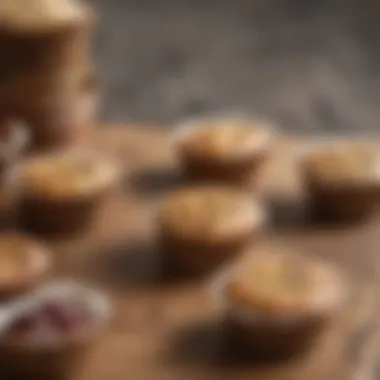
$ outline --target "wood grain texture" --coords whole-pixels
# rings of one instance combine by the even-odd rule
[[[158,254],[155,249],[154,232],[154,209],[163,194],[181,183],[176,172],[168,136],[158,130],[154,132],[143,131],[136,128],[108,128],[99,129],[91,143],[97,148],[112,155],[124,167],[125,179],[112,200],[106,206],[88,233],[68,241],[51,241],[56,248],[57,274],[79,277],[105,288],[113,298],[115,310],[108,330],[100,342],[91,349],[87,359],[76,378],[82,380],[114,380],[130,378],[136,380],[218,379],[233,380],[257,379],[262,380],[311,380],[370,379],[377,361],[378,339],[378,280],[376,251],[380,245],[376,224],[342,230],[323,230],[298,224],[276,225],[269,229],[267,239],[279,244],[290,245],[311,255],[322,257],[340,266],[352,285],[353,295],[339,323],[321,339],[320,344],[312,351],[296,361],[271,365],[241,361],[224,343],[224,333],[209,298],[205,281],[190,281],[166,282],[158,270]],[[286,198],[300,192],[296,175],[278,175],[285,172],[294,173],[294,152],[302,141],[283,140],[263,175],[266,193],[278,193],[282,186],[287,187]]]

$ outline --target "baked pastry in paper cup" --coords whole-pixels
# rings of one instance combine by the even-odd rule
[[[112,195],[120,177],[120,172],[118,167],[111,159],[89,149],[74,149],[59,152],[37,155],[24,162],[19,171],[21,192],[20,218],[26,227],[36,231],[57,234],[75,233],[87,229],[94,219],[104,202]]]
[[[233,187],[203,186],[197,186],[178,190],[167,196],[160,208],[158,214],[158,235],[164,264],[168,264],[171,269],[188,274],[205,274],[212,271],[225,262],[229,262],[236,257],[248,246],[260,239],[265,225],[266,213],[260,202],[254,199],[251,195]]]
[[[110,318],[110,304],[108,299],[105,295],[98,291],[74,281],[64,280],[45,285],[27,296],[4,306],[0,307],[0,361],[2,368],[6,374],[42,379],[65,379],[79,369],[87,351],[100,337]]]
[[[359,141],[342,142],[334,141],[314,148],[309,153],[305,153],[302,160],[301,171],[311,214],[319,219],[332,222],[342,222],[355,223],[370,219],[377,211],[380,198],[380,157],[379,150],[375,143]]]
[[[257,176],[260,169],[270,153],[274,143],[276,134],[274,129],[269,123],[259,120],[253,120],[240,116],[231,115],[190,120],[180,125],[173,138],[173,144],[185,176],[192,180],[211,182],[218,182],[236,185],[251,185],[253,177]]]
[[[212,298],[223,319],[225,328],[228,336],[245,350],[255,356],[269,358],[279,358],[296,355],[308,349],[313,346],[333,322],[337,320],[347,300],[347,289],[342,275],[334,268],[323,262],[290,253],[282,253],[276,249],[252,248],[242,260],[220,271],[212,280],[210,288]]]

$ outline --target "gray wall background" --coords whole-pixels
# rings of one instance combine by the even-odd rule
[[[104,94],[102,118],[108,121],[131,121],[170,124],[186,117],[207,113],[242,111],[272,118],[288,130],[321,131],[375,131],[379,129],[380,113],[380,3],[376,0],[332,0],[328,1],[304,0],[93,0],[102,17],[94,38],[94,54],[99,68]]]

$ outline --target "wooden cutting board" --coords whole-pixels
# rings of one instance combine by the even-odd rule
[[[242,361],[225,344],[224,333],[219,324],[219,317],[214,310],[207,291],[207,281],[168,282],[163,280],[157,269],[157,254],[154,239],[154,208],[167,191],[183,184],[177,174],[169,136],[158,129],[149,130],[130,127],[120,128],[110,126],[97,130],[91,143],[96,148],[113,156],[124,167],[124,181],[118,192],[104,208],[89,232],[68,241],[50,241],[56,252],[57,275],[71,276],[89,281],[108,291],[114,302],[114,314],[108,330],[100,342],[92,348],[77,378],[83,380],[162,380],[216,379],[235,380],[251,379],[260,380],[325,380],[370,379],[375,370],[377,359],[379,320],[377,250],[380,246],[380,237],[376,236],[377,223],[363,227],[328,230],[304,225],[297,215],[297,202],[302,194],[297,175],[294,158],[298,152],[308,146],[308,142],[297,138],[283,138],[262,174],[261,190],[287,205],[281,209],[282,218],[269,229],[267,239],[303,250],[307,254],[320,256],[339,265],[348,277],[353,290],[353,296],[338,325],[324,337],[316,348],[293,362],[267,364]]]

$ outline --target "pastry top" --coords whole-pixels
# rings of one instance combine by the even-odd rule
[[[30,31],[50,29],[73,23],[80,22],[88,16],[88,7],[80,0],[1,0],[0,5],[0,26],[4,26],[13,29],[23,31]]]
[[[304,161],[305,168],[310,176],[319,182],[327,184],[369,185],[373,183],[380,182],[380,158],[379,149],[373,144],[361,142],[341,142],[327,146],[309,154]]]
[[[118,169],[107,159],[87,150],[72,151],[74,152],[57,153],[40,155],[25,162],[21,169],[21,181],[22,189],[26,196],[37,196],[55,200],[87,197],[100,193],[110,187],[116,182],[118,175]]]
[[[196,159],[207,159],[219,161],[227,161],[245,159],[250,159],[251,157],[266,151],[272,139],[272,132],[266,125],[252,122],[236,120],[217,120],[213,121],[205,121],[190,127],[179,134],[179,148],[182,153],[187,156]]]
[[[183,189],[175,192],[168,197],[164,203],[160,215],[160,222],[165,231],[183,239],[194,241],[205,241],[210,243],[223,240],[233,239],[251,232],[261,227],[264,221],[264,211],[260,204],[250,195],[228,187],[201,186],[192,188]]]
[[[246,311],[269,316],[297,316],[329,313],[339,307],[344,297],[344,288],[342,278],[333,268],[322,262],[291,253],[283,252],[277,252],[277,250],[260,251],[254,250],[246,259],[236,272],[231,275],[226,286],[226,294],[231,304]]]
[[[30,238],[19,234],[9,234],[0,235],[0,293],[16,290],[26,290],[27,287],[34,285],[34,282],[39,280],[39,278],[45,275],[50,266],[50,260],[47,249],[37,242]]]

